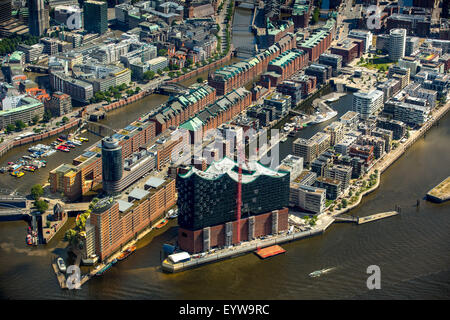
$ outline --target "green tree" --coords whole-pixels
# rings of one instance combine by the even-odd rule
[[[35,201],[35,206],[36,208],[41,214],[45,212],[48,208],[48,203],[46,201],[42,200],[39,200]]]
[[[149,70],[145,72],[144,71],[143,78],[146,80],[152,80],[155,76],[155,72],[151,70]]]
[[[348,200],[344,198],[343,200],[342,198],[342,202],[343,208],[346,208],[348,203],[347,201]]]
[[[43,122],[48,122],[50,121],[52,117],[52,112],[51,114],[50,110],[46,109],[43,116]]]
[[[140,87],[136,87],[135,92],[135,93],[139,93],[141,90],[141,88]]]
[[[62,121],[64,124],[68,122],[69,121],[69,117],[68,119],[65,115],[62,119]]]
[[[157,53],[158,56],[163,56],[167,55],[168,50],[166,49],[159,49]]]
[[[204,79],[202,77],[198,77],[197,79],[197,83],[203,83]]]
[[[43,187],[39,184],[36,184],[32,186],[31,191],[31,195],[34,200],[39,200],[39,199],[44,193]]]
[[[40,115],[36,115],[34,116],[33,116],[32,120],[32,124],[34,125],[38,123],[40,119],[39,116]]]
[[[22,131],[26,126],[26,125],[22,120],[19,120],[15,121],[15,130],[18,131]]]
[[[5,130],[6,130],[7,133],[9,133],[13,131],[14,131],[15,127],[15,125],[13,124],[8,124]]]

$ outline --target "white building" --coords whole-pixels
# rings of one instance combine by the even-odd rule
[[[290,186],[290,199],[289,197],[290,206],[299,207],[304,210],[315,213],[320,213],[325,210],[326,190],[321,188],[311,187],[313,186],[302,185],[298,183],[291,183]]]
[[[365,48],[364,47],[364,52],[368,52],[370,47],[372,44],[372,42],[373,36],[371,32],[366,30],[352,30],[348,33],[348,37],[351,38],[363,40]]]
[[[281,163],[276,170],[281,170],[290,172],[290,179],[291,183],[293,181],[302,173],[303,169],[303,159],[302,157],[298,157],[290,154],[284,159],[283,159]]]
[[[353,94],[352,110],[360,114],[361,118],[366,119],[378,111],[383,108],[383,97],[384,95],[382,91],[378,90],[373,90],[369,92],[363,92],[359,91],[359,92]]]

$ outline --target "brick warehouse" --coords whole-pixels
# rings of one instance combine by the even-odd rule
[[[336,23],[334,19],[329,19],[326,24],[322,27],[316,30],[306,39],[297,45],[298,48],[308,52],[310,61],[314,61],[318,59],[320,55],[326,51],[331,46],[332,40],[334,36]]]
[[[207,85],[199,85],[191,90],[188,94],[179,95],[165,104],[164,104],[155,110],[150,117],[150,120],[154,122],[156,126],[156,136],[171,126],[177,126],[190,118],[200,111],[204,109],[204,107],[214,102],[216,98],[216,93],[215,89]]]
[[[308,64],[308,53],[304,51],[296,49],[286,51],[270,62],[268,66],[268,72],[262,75],[261,82],[265,82],[267,78],[271,83],[271,87],[279,85],[283,81],[289,78],[296,72],[304,67]]]
[[[169,179],[159,186],[148,191],[140,190],[144,192],[142,198],[138,199],[128,198],[128,201],[122,200],[115,201],[111,198],[107,198],[103,199],[96,204],[92,210],[90,217],[86,226],[86,242],[94,242],[95,254],[102,260],[103,260],[121,248],[121,246],[133,238],[138,233],[147,227],[153,225],[169,208],[175,204],[176,200],[175,180]]]
[[[293,34],[288,34],[280,40],[277,44],[271,46],[263,52],[256,55],[256,56],[222,68],[215,71],[215,72],[208,75],[208,84],[212,87],[216,89],[216,94],[220,96],[240,87],[244,87],[249,82],[266,71],[269,62],[285,51],[295,48],[295,38]]]
[[[179,231],[178,244],[180,248],[192,253],[207,250],[212,247],[228,246],[237,243],[236,200],[238,175],[236,162],[228,158],[212,163],[206,171],[202,171],[192,168],[186,173],[177,175],[178,206],[179,210],[178,222],[180,226]],[[260,236],[279,232],[288,228],[287,209],[289,202],[289,172],[277,171],[267,168],[256,162],[251,162],[243,165],[242,184],[242,212],[240,234],[243,241]]]
[[[219,99],[213,104],[209,106],[181,125],[179,127],[190,131],[191,135],[191,143],[194,143],[194,137],[201,139],[198,135],[199,129],[204,135],[207,130],[214,129],[218,127],[222,124],[230,120],[251,104],[252,100],[252,96],[250,92],[244,88],[239,88],[234,90],[233,90]]]

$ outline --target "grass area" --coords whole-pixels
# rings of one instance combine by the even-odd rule
[[[365,67],[369,69],[373,69],[381,71],[387,71],[389,67],[389,66],[393,64],[388,58],[389,57],[382,57],[374,56],[376,57],[372,58],[365,59],[363,63],[358,63],[360,66]]]

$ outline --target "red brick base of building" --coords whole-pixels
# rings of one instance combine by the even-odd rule
[[[249,241],[249,220],[254,219],[253,239],[263,236],[279,232],[288,230],[288,208],[284,208],[279,210],[241,219],[240,224],[240,241]],[[192,254],[206,251],[204,247],[204,238],[203,240],[204,229],[194,230],[188,230],[180,227],[178,231],[178,244],[181,249]],[[209,227],[209,244],[210,248],[220,248],[225,246],[226,242],[226,223]],[[232,244],[236,244],[238,243],[237,239],[238,221],[232,221]],[[274,228],[274,223],[273,218],[278,213],[278,221],[277,227]]]

